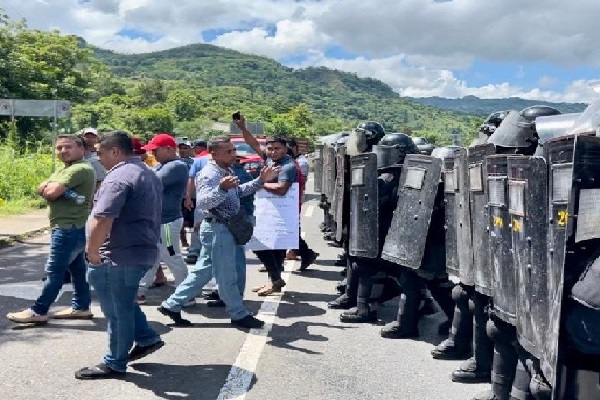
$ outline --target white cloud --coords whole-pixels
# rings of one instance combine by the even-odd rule
[[[472,95],[482,98],[496,98],[519,97],[527,99],[561,102],[590,102],[598,96],[593,86],[599,81],[579,80],[573,81],[563,92],[547,91],[537,88],[529,90],[506,82],[475,87],[471,87],[463,80],[458,79],[451,70],[442,69],[438,70],[410,65],[404,55],[375,59],[370,59],[363,57],[343,60],[327,58],[322,56],[313,58],[298,67],[304,67],[310,65],[319,65],[348,72],[356,73],[360,77],[369,77],[381,80],[403,96],[418,97],[441,96],[439,97],[457,98]]]
[[[519,96],[528,98],[573,101],[588,101],[596,95],[587,81],[573,75],[572,82],[561,93],[549,90],[557,84],[557,77],[535,76],[518,66],[532,62],[552,64],[556,66],[583,66],[600,67],[600,47],[591,45],[598,40],[596,16],[600,13],[600,3],[596,0],[548,0],[542,2],[515,0],[455,0],[447,1],[405,0],[397,2],[386,0],[213,0],[209,1],[187,0],[168,1],[144,0],[2,0],[2,7],[14,19],[26,17],[30,27],[38,29],[59,29],[63,32],[81,36],[94,45],[128,53],[156,51],[202,41],[201,31],[216,29],[231,31],[218,36],[213,43],[245,52],[280,58],[295,56],[309,57],[306,65],[320,65],[355,72],[360,76],[382,79],[402,95],[459,97],[471,94],[481,97]],[[516,70],[513,78],[523,77],[517,85],[506,82],[477,86],[470,85],[457,71],[469,69],[476,59],[490,63],[500,62]],[[350,61],[323,57],[324,50],[330,44],[362,56]],[[116,34],[123,29],[144,31],[154,36],[157,40],[124,37]],[[534,89],[519,87],[529,83],[539,87]],[[468,71],[470,77],[476,76],[481,70]],[[270,35],[269,26],[276,26],[275,34]]]
[[[226,47],[245,52],[262,55],[274,58],[280,58],[297,54],[301,54],[323,48],[330,40],[327,36],[316,31],[312,21],[301,21],[295,22],[287,19],[278,22],[276,26],[276,33],[271,37],[265,28],[255,28],[249,31],[237,31],[226,33],[220,36],[212,43],[216,45]]]

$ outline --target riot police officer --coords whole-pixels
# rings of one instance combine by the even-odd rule
[[[392,215],[397,203],[397,191],[402,165],[407,154],[418,154],[418,150],[410,137],[402,133],[392,133],[384,136],[371,152],[351,157],[352,171],[350,207],[351,211],[349,247],[350,259],[350,284],[344,300],[330,303],[330,307],[334,308],[346,299],[356,299],[357,306],[340,315],[341,322],[373,322],[377,320],[377,305],[401,294],[398,282],[388,276],[397,274],[397,267],[381,258],[381,251],[391,223]],[[364,164],[361,174],[358,166]],[[377,209],[372,203],[377,200]],[[374,182],[368,182],[369,178]]]
[[[445,260],[444,203],[444,187],[441,178],[442,160],[430,156],[420,155],[408,155],[405,159],[398,191],[398,202],[392,217],[391,227],[386,237],[381,257],[395,265],[399,273],[402,290],[399,301],[399,308],[396,320],[386,325],[381,331],[381,336],[385,338],[405,338],[419,336],[418,324],[422,290],[427,287],[450,321],[454,308],[454,303],[451,298],[452,283],[447,278]]]
[[[537,149],[538,136],[535,130],[535,118],[539,116],[560,114],[558,110],[545,106],[533,106],[518,112],[509,112],[498,129],[490,137],[487,142],[495,146],[496,156],[487,156],[484,162],[489,195],[486,202],[487,230],[491,233],[487,239],[489,248],[487,253],[489,257],[487,267],[483,257],[476,265],[476,270],[487,275],[488,286],[476,284],[476,292],[490,297],[491,312],[486,328],[488,336],[494,343],[494,351],[492,367],[492,390],[476,396],[476,400],[509,400],[518,361],[516,319],[516,306],[514,302],[518,285],[513,263],[510,225],[506,203],[508,166],[506,154],[519,154],[527,156],[533,155]]]

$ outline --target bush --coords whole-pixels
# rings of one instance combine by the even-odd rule
[[[51,173],[52,162],[51,161],[50,147],[41,146],[36,148],[30,145],[19,151],[11,143],[0,144],[0,199],[11,201],[25,199],[33,199],[37,197],[36,192],[37,186],[43,181],[48,178]]]

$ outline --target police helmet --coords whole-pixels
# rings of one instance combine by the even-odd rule
[[[549,106],[541,105],[533,105],[535,106],[528,107],[520,111],[520,115],[529,121],[534,121],[537,117],[544,116],[549,116],[561,114],[561,112],[555,108]]]
[[[407,154],[420,154],[418,147],[414,143],[411,137],[403,133],[389,133],[382,138],[376,146],[382,150],[385,148],[389,148],[394,149],[392,159],[384,164],[391,165],[398,163],[403,163],[404,159]]]
[[[358,124],[356,130],[364,130],[366,134],[366,138],[369,145],[371,146],[379,142],[380,139],[385,135],[385,131],[383,127],[380,123],[372,121],[366,121]]]
[[[489,138],[487,143],[491,143],[498,147],[502,148],[503,152],[513,150],[518,153],[525,154],[522,150],[527,149],[527,153],[533,154],[538,140],[534,122],[524,117],[516,110],[510,111],[501,124]]]
[[[509,111],[496,111],[488,116],[484,122],[480,126],[479,131],[487,135],[492,135],[495,131],[500,125],[506,116],[508,115]]]

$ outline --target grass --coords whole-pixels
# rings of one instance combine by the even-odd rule
[[[23,198],[21,199],[4,201],[0,202],[0,218],[26,214],[30,212],[44,208],[46,204],[44,200],[40,198],[36,199],[29,199]]]
[[[38,185],[51,175],[51,150],[49,146],[35,145],[29,142],[22,149],[9,142],[0,143],[0,217],[23,214],[43,207],[44,201],[37,196],[35,192]]]

